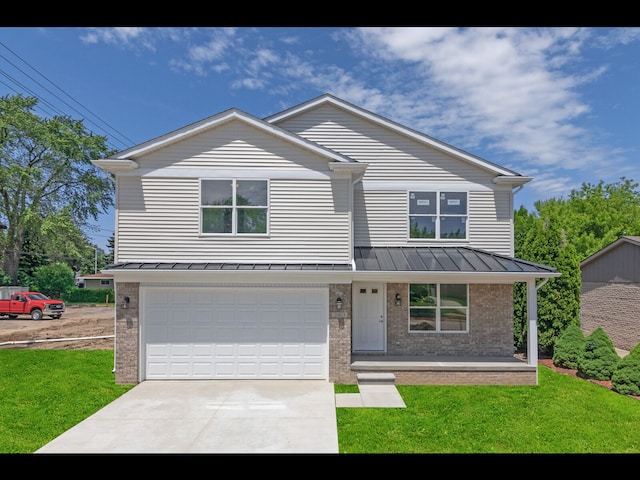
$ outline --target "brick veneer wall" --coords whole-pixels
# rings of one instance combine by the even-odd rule
[[[508,356],[514,354],[513,321],[513,286],[509,284],[469,284],[469,333],[428,333],[408,331],[408,293],[409,284],[388,283],[387,288],[387,355],[434,355],[467,356]],[[399,307],[395,305],[395,293],[401,293],[402,303]]]
[[[617,348],[629,351],[640,342],[640,283],[621,283],[583,282],[581,290],[581,327],[584,334],[588,335],[600,326],[607,334]]]
[[[138,377],[139,369],[139,282],[117,282],[116,287],[116,298],[115,302],[116,316],[115,339],[115,384],[135,384],[139,383]],[[127,308],[123,308],[125,296],[130,298]]]
[[[356,374],[350,369],[351,359],[352,304],[352,288],[351,284],[332,284],[329,288],[329,381],[335,383],[348,384],[352,384],[356,383]],[[338,297],[342,299],[342,304],[341,309],[337,307],[336,301]]]

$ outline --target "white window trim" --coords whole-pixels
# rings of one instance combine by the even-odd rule
[[[412,189],[407,191],[407,202],[406,206],[407,218],[407,225],[406,234],[408,242],[467,242],[469,238],[469,191],[443,190],[424,190]],[[466,193],[466,209],[467,213],[463,215],[459,214],[446,214],[445,217],[465,217],[465,238],[440,238],[440,221],[441,217],[440,208],[440,195],[443,193]],[[436,199],[436,213],[432,215],[421,214],[417,215],[410,214],[410,196],[412,192],[419,193],[435,193]],[[436,225],[435,238],[417,238],[411,237],[411,216],[436,217]]]
[[[436,298],[437,302],[435,307],[414,307],[417,308],[433,308],[436,312],[436,330],[411,330],[411,309],[412,308],[409,298],[408,313],[408,319],[407,326],[409,334],[469,334],[469,284],[464,284],[466,288],[467,307],[455,307],[458,308],[464,308],[466,313],[465,326],[465,330],[441,330],[441,308],[448,308],[441,305],[440,283],[436,283]],[[413,283],[409,285],[409,292],[412,284],[423,284],[425,283]],[[426,284],[432,283],[434,282],[428,282]]]
[[[200,236],[213,237],[264,237],[270,235],[270,180],[266,178],[242,178],[236,177],[234,178],[200,178],[199,187],[199,232]],[[238,208],[244,208],[236,206],[236,187],[238,181],[262,181],[266,182],[267,190],[267,203],[266,207],[262,206],[250,206],[245,208],[261,208],[265,209],[267,213],[266,226],[266,233],[237,233],[237,217],[236,212]],[[202,186],[204,181],[221,180],[233,182],[232,193],[232,205],[226,207],[231,207],[233,211],[232,214],[232,229],[231,233],[225,233],[203,232],[202,220],[203,216],[203,210],[206,208],[225,208],[222,206],[218,207],[206,206],[202,206]]]

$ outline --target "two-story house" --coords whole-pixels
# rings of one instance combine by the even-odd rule
[[[264,119],[233,108],[93,163],[113,175],[116,183],[115,262],[102,271],[114,277],[116,293],[115,382],[127,384],[156,379],[320,379],[338,383],[355,383],[357,372],[394,372],[398,384],[537,384],[537,288],[548,279],[559,275],[552,268],[513,258],[514,192],[532,179],[477,157],[328,94]],[[524,282],[528,285],[528,353],[526,362],[514,357],[513,322],[513,283]]]

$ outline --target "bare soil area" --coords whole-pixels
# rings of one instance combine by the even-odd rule
[[[60,319],[51,319],[47,317],[41,320],[33,320],[28,316],[22,316],[12,320],[7,317],[0,317],[0,348],[61,349],[114,349],[115,317],[114,306],[85,306],[67,305],[66,310]]]

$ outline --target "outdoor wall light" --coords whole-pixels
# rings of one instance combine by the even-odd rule
[[[397,306],[400,306],[402,302],[401,301],[401,297],[400,293],[396,293],[395,298],[395,302]]]
[[[130,298],[127,296],[126,295],[123,299],[122,309],[127,309],[128,307],[129,301],[130,303]]]
[[[341,297],[338,297],[336,300],[336,307],[341,310],[343,302]]]

